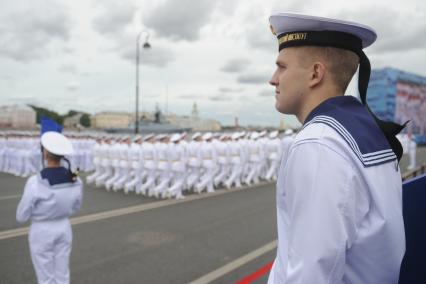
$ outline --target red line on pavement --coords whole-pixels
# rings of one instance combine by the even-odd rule
[[[270,262],[262,267],[258,270],[242,279],[236,282],[236,284],[251,284],[251,283],[259,278],[270,271],[272,267],[273,263],[274,262]]]

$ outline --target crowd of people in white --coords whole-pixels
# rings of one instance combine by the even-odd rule
[[[164,198],[168,197],[183,198],[182,191],[191,190],[200,193],[204,191],[211,192],[216,188],[220,186],[228,188],[239,187],[243,184],[250,185],[257,183],[261,180],[271,181],[276,180],[281,157],[284,149],[291,143],[293,131],[287,130],[281,140],[278,131],[274,131],[222,133],[196,133],[189,137],[185,133],[168,135],[164,134],[131,137],[127,135],[99,135],[95,138],[91,135],[80,135],[66,134],[73,144],[74,154],[67,158],[71,161],[72,168],[87,172],[95,170],[85,179],[88,184],[92,183],[99,187],[103,186],[108,190],[122,190],[126,193],[133,191],[139,194]],[[0,133],[0,171],[24,177],[38,172],[42,168],[39,135],[32,133],[11,132],[13,133]]]
[[[40,136],[40,133],[36,132],[10,131],[8,132],[0,132],[0,172],[4,172],[23,177],[27,177],[39,172],[42,168]],[[74,150],[74,154],[68,158],[72,165],[73,169],[79,168],[82,171],[89,171],[93,170],[92,154],[93,148],[96,143],[92,135],[88,134],[65,134],[72,142]]]
[[[257,183],[262,179],[271,181],[276,179],[281,157],[283,150],[283,143],[278,136],[278,130],[270,133],[263,131],[247,133],[243,132],[230,134],[196,133],[188,141],[186,134],[156,135],[136,136],[132,139],[128,136],[113,138],[109,136],[99,138],[93,150],[93,160],[95,172],[87,177],[87,183],[93,183],[97,186],[103,186],[108,190],[122,190],[126,193],[133,191],[139,194],[164,198],[168,197],[183,198],[183,191],[190,190],[200,193],[204,191],[211,192],[216,188],[220,186],[228,188],[235,187],[241,187],[242,183],[249,185]],[[291,137],[291,133],[287,131],[286,140]]]
[[[86,179],[87,183],[115,191],[123,190],[126,194],[133,191],[137,194],[164,198],[168,197],[183,198],[184,190],[190,190],[200,193],[204,191],[212,192],[218,187],[238,187],[255,184],[262,180],[269,181],[276,181],[281,157],[292,142],[293,130],[288,130],[280,136],[278,131],[243,132],[227,133],[196,133],[189,137],[183,133],[136,136],[105,134],[66,134],[73,144],[74,154],[69,157],[73,171],[91,172]],[[13,132],[0,132],[0,171],[23,177],[27,177],[40,171],[42,167],[40,141],[39,133],[11,131]],[[409,154],[409,170],[416,167],[416,144],[410,135],[399,135],[405,153]]]

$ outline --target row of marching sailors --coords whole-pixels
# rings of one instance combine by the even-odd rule
[[[183,190],[191,189],[199,194],[204,191],[213,192],[216,187],[223,186],[227,188],[240,187],[242,183],[249,185],[257,183],[262,179],[271,181],[276,179],[282,151],[282,146],[276,130],[270,133],[262,132],[223,134],[219,137],[214,137],[212,133],[195,133],[189,142],[186,141],[186,134],[174,134],[170,136],[163,134],[155,136],[151,134],[144,137],[138,135],[132,140],[128,135],[116,140],[111,137],[105,137],[98,139],[94,149],[94,158],[95,172],[87,177],[87,183],[93,183],[97,186],[104,186],[108,190],[122,190],[126,193],[131,191],[148,196],[183,198]]]
[[[40,171],[42,167],[41,159],[40,134],[35,132],[14,131],[16,132],[0,132],[0,172],[4,172],[23,177],[27,177]],[[73,154],[67,157],[73,166],[73,170],[79,169],[81,171],[89,171],[93,170],[92,157],[92,151],[96,141],[90,136],[79,136],[68,134],[64,134],[71,142],[75,151]]]

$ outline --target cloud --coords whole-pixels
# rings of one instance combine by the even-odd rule
[[[258,94],[261,98],[262,97],[274,98],[275,93],[273,88],[271,86],[271,89],[265,89],[261,90]]]
[[[212,11],[215,5],[215,1],[205,0],[199,0],[195,1],[191,0],[182,0],[178,1],[172,0],[166,0],[154,9],[143,21],[145,26],[155,31],[157,36],[167,38],[174,40],[179,40],[194,41],[200,38],[200,29],[204,27],[209,22]]]
[[[237,73],[245,70],[250,63],[251,62],[247,59],[243,58],[236,58],[238,59],[233,59],[227,62],[220,70],[224,72],[231,73]]]
[[[97,4],[97,8],[98,12],[93,19],[92,24],[93,28],[100,33],[104,35],[111,36],[121,35],[132,23],[136,10],[134,6],[129,3],[120,1],[108,1]]]
[[[0,21],[2,24],[0,27],[0,56],[23,62],[40,59],[48,56],[48,47],[51,42],[56,40],[65,42],[69,40],[72,24],[71,19],[65,7],[60,5],[53,1],[44,1],[43,5],[30,5],[29,8],[23,9],[20,7],[0,16]]]
[[[235,88],[223,87],[219,87],[219,92],[224,93],[238,93],[243,91],[245,89],[241,88]]]
[[[71,64],[63,64],[58,67],[58,71],[62,73],[76,74],[77,73],[77,69],[76,66],[75,66]]]
[[[192,100],[196,100],[200,98],[200,95],[198,94],[199,95],[195,94],[180,94],[178,97],[178,98],[183,99]]]
[[[237,82],[243,84],[265,84],[268,82],[269,78],[269,74],[266,74],[266,71],[265,74],[247,74],[237,77]]]
[[[403,13],[397,7],[380,5],[368,6],[369,10],[381,11],[378,13],[365,13],[366,7],[362,6],[355,10],[344,10],[337,13],[334,17],[362,23],[371,27],[376,31],[378,36],[377,40],[371,47],[371,53],[376,54],[382,54],[388,52],[405,52],[410,50],[426,48],[426,41],[421,39],[426,38],[426,25],[421,24],[426,16],[425,9],[412,10],[409,14],[409,21],[407,17],[408,13]]]
[[[165,67],[171,62],[175,60],[176,55],[171,49],[160,46],[154,46],[149,49],[141,49],[140,54],[139,61],[141,65],[149,65],[157,67]],[[132,45],[128,44],[129,45],[125,45],[117,47],[118,52],[120,53],[121,57],[129,61],[134,64],[136,57],[136,53]]]
[[[211,97],[210,95],[208,99],[211,101],[217,101],[215,102],[224,101],[229,101],[230,99],[230,97],[229,96],[221,95],[212,95]]]
[[[70,82],[66,87],[67,90],[71,92],[74,92],[79,90],[80,86],[77,82]]]

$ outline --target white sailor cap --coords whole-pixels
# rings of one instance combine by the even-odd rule
[[[240,133],[236,132],[237,133],[233,133],[231,137],[233,140],[238,140],[236,139],[240,138]]]
[[[74,152],[72,144],[63,134],[57,132],[51,131],[49,131],[44,133],[41,137],[41,143],[42,145],[49,153],[60,156],[70,155]]]
[[[338,48],[352,51],[358,55],[360,59],[358,85],[361,101],[365,106],[366,102],[367,88],[371,70],[370,62],[362,49],[369,46],[376,40],[377,36],[376,32],[370,27],[357,23],[326,18],[304,15],[289,13],[278,13],[270,16],[269,20],[272,33],[277,36],[279,45],[279,51],[287,47],[304,46],[325,46]]]
[[[265,136],[267,133],[267,132],[268,131],[264,130],[260,132],[259,135],[261,137]]]
[[[223,140],[227,138],[229,136],[226,134],[222,134],[219,138],[219,140]]]
[[[156,140],[159,141],[160,141],[168,137],[167,134],[159,134],[156,136]]]
[[[130,137],[129,135],[124,135],[120,137],[120,141],[124,141],[131,138]]]
[[[206,133],[201,137],[205,140],[208,140],[212,138],[213,136],[211,132],[208,132]]]
[[[272,139],[277,137],[278,135],[278,131],[273,131],[268,135],[270,136],[268,137]]]
[[[172,135],[170,141],[172,142],[176,142],[180,140],[181,139],[181,135],[177,133],[176,133]]]
[[[293,134],[293,130],[291,129],[287,129],[284,133],[285,135],[289,135]]]
[[[133,142],[136,142],[142,140],[142,136],[141,135],[137,135],[133,137]]]
[[[251,139],[256,140],[258,137],[259,139],[259,133],[255,131],[256,132],[252,132],[250,136]]]
[[[145,136],[144,141],[147,141],[154,137],[154,134],[149,134]]]
[[[193,134],[191,139],[194,140],[201,136],[201,133],[199,132],[197,132]]]

